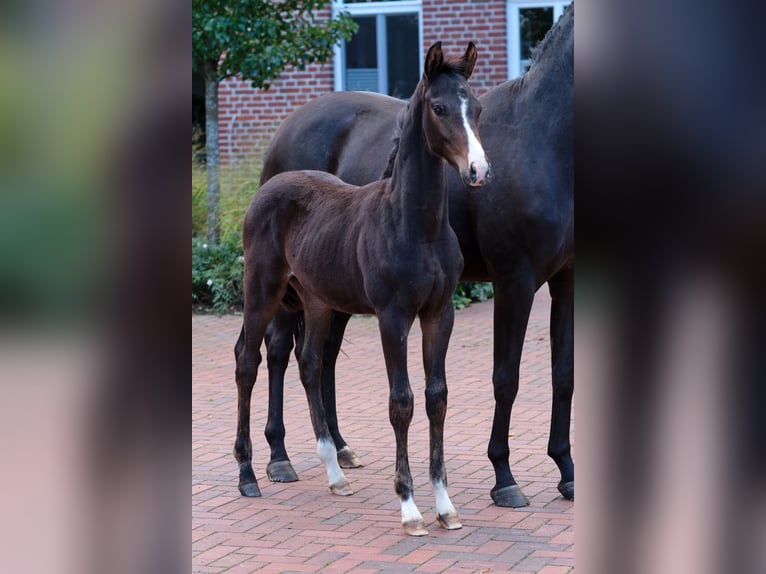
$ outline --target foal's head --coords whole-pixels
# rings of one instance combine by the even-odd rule
[[[459,173],[465,184],[473,186],[481,186],[489,176],[489,165],[478,134],[478,127],[481,104],[471,91],[467,82],[471,75],[477,58],[477,51],[473,41],[469,43],[465,53],[460,59],[445,62],[440,41],[429,48],[425,61],[424,74],[420,84],[423,90],[423,127],[429,147],[432,152],[449,162]]]

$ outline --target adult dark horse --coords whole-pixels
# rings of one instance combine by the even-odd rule
[[[295,171],[278,174],[263,185],[250,204],[243,227],[245,304],[243,328],[235,348],[238,397],[238,420],[235,455],[240,465],[239,490],[248,497],[261,495],[253,471],[249,424],[251,395],[261,357],[260,348],[269,323],[282,303],[303,309],[305,330],[299,361],[301,379],[307,394],[318,454],[326,468],[332,493],[350,495],[350,486],[338,463],[320,392],[321,354],[333,311],[377,314],[390,389],[389,414],[396,440],[395,490],[400,498],[403,528],[410,535],[426,535],[422,516],[415,505],[407,449],[407,435],[413,412],[413,397],[407,373],[407,336],[417,316],[423,333],[423,359],[426,378],[426,408],[430,425],[430,479],[435,492],[438,523],[448,530],[462,527],[457,513],[449,498],[443,455],[443,429],[447,403],[445,358],[454,318],[452,295],[463,266],[458,241],[448,222],[445,161],[454,167],[468,186],[482,185],[490,169],[476,131],[481,106],[466,84],[476,61],[476,48],[471,42],[461,59],[445,62],[439,42],[428,49],[423,74],[401,123],[399,151],[390,177],[358,188],[330,174],[316,171]]]
[[[508,436],[512,406],[518,390],[522,347],[535,292],[547,281],[552,299],[550,323],[553,400],[548,452],[560,470],[559,492],[568,499],[574,498],[574,471],[569,438],[573,380],[573,306],[574,224],[573,201],[574,157],[573,140],[574,8],[572,4],[542,41],[530,70],[519,78],[503,83],[480,97],[484,109],[480,125],[483,143],[494,168],[492,179],[479,196],[454,177],[449,178],[449,218],[459,240],[465,264],[461,280],[493,281],[495,293],[493,382],[495,411],[488,452],[497,480],[490,493],[496,505],[517,507],[529,504],[510,470]],[[262,182],[285,170],[308,168],[330,171],[349,183],[362,184],[375,179],[384,171],[389,156],[391,127],[405,104],[399,100],[371,93],[336,92],[311,101],[288,117],[274,136],[264,163]],[[268,470],[271,480],[297,480],[284,447],[284,429],[281,404],[283,377],[296,334],[300,346],[300,330],[295,316],[281,311],[271,328],[268,350],[270,377],[270,406],[266,432],[272,455]],[[348,316],[336,313],[325,349],[322,391],[339,460],[343,466],[355,466],[361,463],[339,433],[335,411],[334,365]]]

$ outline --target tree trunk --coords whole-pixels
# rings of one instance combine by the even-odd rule
[[[218,243],[220,231],[219,199],[220,195],[219,158],[218,118],[218,83],[216,70],[217,62],[207,63],[205,70],[205,80],[206,84],[205,101],[206,123],[206,160],[207,182],[207,241],[212,244]]]

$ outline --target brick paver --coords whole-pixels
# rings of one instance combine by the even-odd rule
[[[431,534],[416,539],[402,534],[399,505],[392,488],[395,454],[393,433],[388,420],[387,382],[375,317],[353,317],[337,365],[338,409],[342,433],[367,466],[345,471],[355,494],[349,497],[333,496],[328,489],[325,471],[318,460],[305,397],[293,360],[288,371],[285,392],[285,420],[288,452],[301,480],[290,484],[270,483],[264,474],[269,450],[263,434],[267,393],[264,363],[253,394],[252,430],[254,467],[264,497],[256,499],[241,498],[237,489],[237,464],[232,455],[236,418],[233,348],[241,325],[241,317],[193,316],[192,509],[193,571],[201,573],[300,572],[352,573],[379,572],[501,572],[559,574],[574,571],[574,507],[557,493],[558,471],[546,452],[550,412],[550,361],[547,329],[550,301],[546,288],[539,290],[528,327],[521,369],[521,383],[511,422],[511,465],[531,505],[520,510],[494,507],[488,494],[495,479],[486,451],[493,413],[492,372],[492,300],[458,312],[447,358],[449,404],[445,430],[445,452],[450,494],[465,527],[458,531],[444,531],[436,524],[433,495],[428,484],[428,425],[424,407],[424,383],[417,323],[411,332],[409,369],[416,405],[409,436],[410,460],[417,502]]]

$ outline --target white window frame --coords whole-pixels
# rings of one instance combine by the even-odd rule
[[[377,16],[376,20],[378,87],[384,93],[388,94],[388,70],[386,36],[386,15],[417,14],[418,22],[419,76],[423,71],[423,31],[422,0],[387,1],[375,2],[351,3],[346,4],[341,0],[332,0],[332,11],[333,17],[344,11],[353,16]],[[334,91],[345,91],[345,40],[334,47]]]
[[[508,79],[512,79],[522,75],[521,62],[520,29],[520,9],[529,8],[553,8],[553,26],[558,21],[566,6],[570,4],[572,0],[564,1],[550,1],[506,0],[507,47],[508,61]]]

